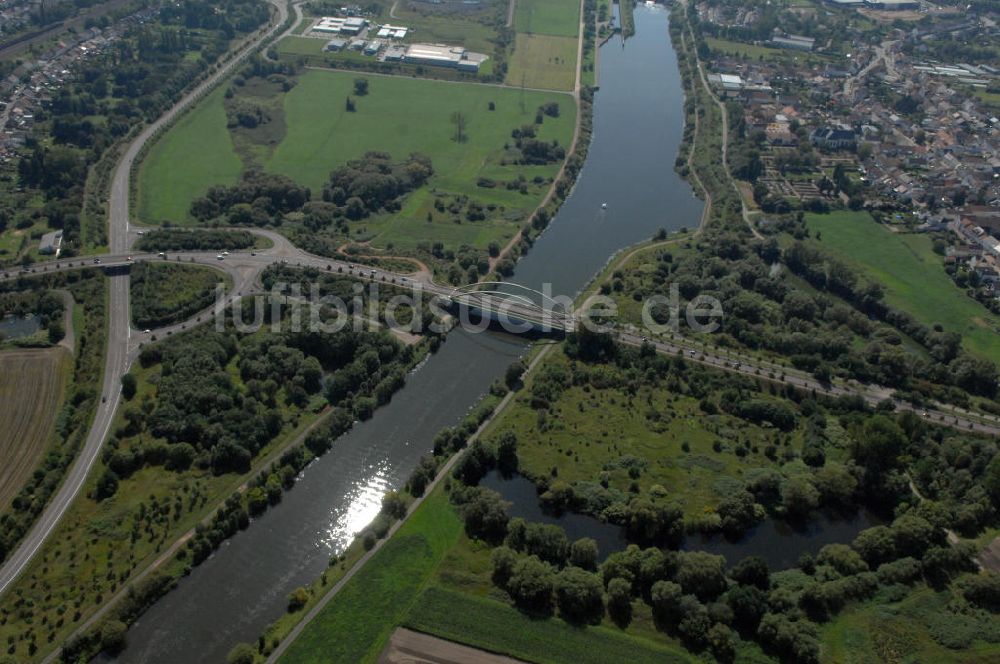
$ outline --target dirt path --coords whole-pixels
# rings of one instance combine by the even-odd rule
[[[508,11],[506,25],[509,28],[513,27],[516,9],[516,0],[509,0]]]
[[[756,239],[763,240],[763,236],[756,228],[750,218],[746,204],[742,194],[735,181],[731,176],[728,159],[728,114],[725,106],[712,90],[707,80],[702,60],[697,54],[695,49],[695,57],[699,75],[703,88],[719,109],[722,125],[722,138],[721,155],[724,172],[732,185],[740,201],[742,219]],[[693,44],[695,40],[691,29],[690,22],[685,22]],[[706,196],[706,202],[711,201],[699,178],[699,182]],[[691,155],[695,153],[692,148]]]
[[[955,531],[950,528],[945,528],[944,531],[945,535],[948,539],[948,544],[954,545],[959,543],[962,539]],[[907,477],[906,480],[910,488],[910,492],[921,502],[927,500],[913,482],[911,478]],[[973,558],[979,569],[983,569],[983,563],[977,558]],[[990,546],[997,543],[1000,538],[999,536]]]
[[[378,659],[378,664],[453,664],[457,663],[468,664],[517,664],[522,661],[462,645],[451,641],[403,628],[397,628],[390,638],[389,642]]]
[[[66,290],[56,290],[64,299],[64,327],[65,333],[63,338],[57,345],[68,350],[71,355],[75,355],[75,334],[73,316],[75,302],[71,293]]]

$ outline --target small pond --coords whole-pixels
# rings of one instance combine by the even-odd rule
[[[30,336],[38,332],[41,326],[40,317],[30,314],[24,317],[9,315],[0,318],[0,339],[16,339]]]
[[[680,548],[687,551],[705,551],[725,557],[727,564],[731,565],[748,556],[760,556],[773,571],[794,567],[800,556],[806,553],[814,555],[824,546],[831,543],[850,543],[861,530],[882,523],[874,514],[864,511],[845,517],[836,517],[819,512],[807,523],[800,526],[769,518],[756,526],[739,540],[731,540],[721,535],[705,536],[688,536]],[[528,521],[556,524],[562,527],[571,541],[583,537],[591,537],[597,541],[601,561],[611,553],[624,549],[628,543],[621,528],[587,515],[575,513],[554,514],[544,511],[540,505],[534,483],[524,476],[516,475],[506,478],[492,470],[479,485],[495,490],[512,503],[509,512],[512,517],[520,517]]]

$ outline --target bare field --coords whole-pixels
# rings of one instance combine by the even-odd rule
[[[470,647],[404,628],[397,628],[379,659],[377,664],[451,664],[457,662],[468,664],[517,664],[521,661]]]
[[[65,388],[65,377],[70,365],[70,355],[63,347],[14,350],[0,353],[0,445],[0,506],[7,507],[43,456]]]

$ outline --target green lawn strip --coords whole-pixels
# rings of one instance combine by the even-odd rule
[[[342,589],[305,629],[279,661],[299,664],[314,662],[375,662],[388,638],[406,615],[446,552],[462,531],[462,523],[448,504],[447,494],[439,490],[432,493],[399,530]]]
[[[885,286],[887,303],[909,313],[926,325],[941,324],[944,330],[961,333],[966,349],[994,361],[1000,361],[1000,320],[980,304],[967,296],[953,283],[943,269],[941,257],[933,252],[930,239],[927,235],[897,234],[875,222],[868,214],[842,211],[823,215],[807,214],[806,219],[812,234],[820,233],[820,245],[832,250],[848,263],[858,267],[871,278]]]
[[[404,622],[406,627],[468,645],[538,663],[605,664],[609,662],[660,662],[664,664],[697,661],[680,648],[653,642],[625,634],[616,629],[603,626],[576,628],[559,619],[535,620],[498,601],[432,586],[421,595]]]
[[[210,186],[236,183],[243,168],[242,162],[236,154],[228,131],[223,99],[224,90],[220,88],[200,102],[154,143],[139,167],[138,176],[137,211],[139,219],[145,223],[161,225],[164,221],[182,224],[190,222],[189,212],[190,202],[207,191]]]
[[[580,3],[576,0],[518,0],[515,12],[515,28],[518,33],[526,33],[572,37],[578,37],[580,17],[579,11]]]

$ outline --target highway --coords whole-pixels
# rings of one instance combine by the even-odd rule
[[[0,569],[0,593],[4,592],[27,566],[45,541],[54,530],[72,502],[82,488],[111,426],[120,398],[120,378],[128,371],[132,357],[129,292],[129,276],[123,274],[110,277],[109,322],[106,358],[102,381],[102,397],[86,440],[56,493],[34,525],[18,546],[7,558]],[[109,199],[109,234],[111,255],[127,254],[130,243],[129,222],[130,175],[133,164],[147,142],[189,105],[207,92],[258,46],[274,35],[288,17],[286,0],[271,0],[276,9],[269,27],[248,38],[232,56],[133,140],[116,168]]]
[[[926,420],[970,431],[992,435],[1000,435],[1000,424],[995,419],[984,416],[972,418],[945,411],[940,408],[918,408],[908,403],[892,397],[893,389],[875,385],[845,385],[841,383],[824,383],[804,371],[772,364],[741,354],[731,352],[724,355],[707,351],[685,340],[669,342],[654,340],[633,333],[620,333],[617,340],[632,347],[648,343],[659,353],[675,355],[681,354],[688,360],[714,368],[793,387],[797,389],[833,397],[857,395],[861,397],[869,407],[874,407],[888,398],[893,402],[897,410],[908,410],[916,413]]]

